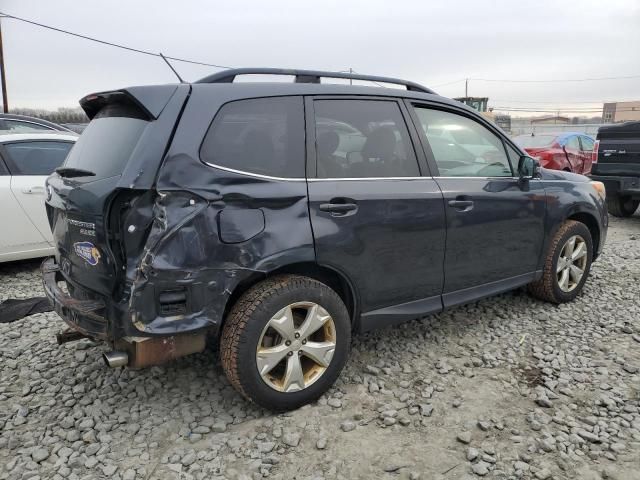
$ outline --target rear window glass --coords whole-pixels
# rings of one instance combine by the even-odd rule
[[[62,165],[73,144],[69,142],[43,141],[25,142],[6,144],[4,145],[9,156],[8,161],[12,175],[50,175],[57,168]]]
[[[94,118],[85,129],[68,156],[64,166],[88,170],[95,173],[91,180],[121,175],[148,122],[140,118],[140,114],[130,107],[119,105],[111,105],[103,108]]]
[[[204,139],[201,149],[201,160],[214,166],[224,167],[245,172],[284,178],[302,178],[305,174],[304,119],[302,97],[277,97],[236,101],[226,104],[220,109]]]
[[[521,135],[514,138],[514,140],[517,144],[523,148],[540,148],[544,147],[551,146],[556,138],[556,136],[552,135]]]

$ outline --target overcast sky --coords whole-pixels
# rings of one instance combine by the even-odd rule
[[[136,0],[0,0],[0,11],[97,38],[178,57],[231,66],[258,66],[344,70],[351,68],[359,72],[405,78],[430,86],[445,96],[463,96],[465,78],[528,80],[565,79],[640,75],[640,0],[486,0],[396,0],[355,2],[344,0],[317,1],[289,0],[198,1]],[[173,82],[176,78],[160,59],[108,47],[4,18],[2,24],[10,107],[54,108],[77,105],[78,99],[88,93],[132,85]],[[469,95],[490,96],[490,105],[514,108],[601,108],[602,101],[640,100],[640,78],[620,80],[560,83],[511,83],[470,80]],[[215,71],[211,68],[178,63],[174,65],[186,80],[195,80]]]

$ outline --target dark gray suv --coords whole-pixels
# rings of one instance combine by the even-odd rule
[[[89,95],[79,102],[92,120],[62,166],[47,181],[47,209],[58,252],[42,266],[46,293],[70,329],[58,336],[61,343],[86,336],[112,345],[104,360],[111,366],[142,367],[203,350],[207,342],[218,343],[223,367],[231,383],[242,395],[274,411],[296,408],[319,397],[334,383],[347,359],[352,333],[383,327],[526,285],[535,297],[561,304],[578,296],[606,239],[607,221],[604,186],[579,175],[541,169],[500,130],[467,107],[419,85],[396,79],[329,72],[265,69],[224,70],[192,84],[135,87]],[[321,76],[397,84],[403,89],[321,84]],[[295,83],[238,83],[233,80],[241,74],[292,75]]]

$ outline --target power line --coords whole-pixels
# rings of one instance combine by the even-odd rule
[[[543,107],[542,109],[528,108],[517,108],[497,106],[492,106],[491,109],[495,111],[497,110],[502,111],[527,112],[533,112],[556,113],[578,113],[582,114],[591,113],[602,113],[602,109],[569,109],[551,109],[548,107]],[[638,111],[633,109],[616,109],[616,112],[627,112]]]
[[[583,105],[588,104],[616,103],[616,102],[610,102],[598,100],[594,101],[566,101],[562,100],[546,101],[523,100],[509,99],[491,99],[492,101],[499,102],[512,102],[516,103],[537,104],[579,104]],[[616,101],[620,103],[623,101]]]
[[[454,81],[438,84],[434,85],[430,85],[431,88],[437,88],[454,84],[466,81],[466,79],[460,79]]]
[[[161,58],[161,54],[157,53],[107,41],[69,31],[23,18],[0,12],[1,16],[43,28],[90,41],[137,53]],[[233,68],[233,67],[208,63],[165,55],[165,58],[176,61],[192,64],[223,69]]]
[[[631,79],[640,78],[640,75],[627,75],[629,76],[606,77],[571,79],[494,79],[472,78],[468,80],[491,82],[514,83],[549,83],[572,82],[599,81],[612,80]]]

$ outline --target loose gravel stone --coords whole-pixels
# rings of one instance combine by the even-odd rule
[[[477,475],[482,476],[484,476],[488,474],[490,470],[490,464],[483,461],[479,461],[471,466],[472,471]]]
[[[476,448],[470,447],[469,447],[467,451],[466,457],[468,461],[473,461],[479,457],[480,453]]]
[[[84,340],[57,347],[53,338],[64,326],[52,311],[0,326],[0,381],[0,480],[126,478],[241,480],[298,478],[319,479],[375,478],[385,475],[405,480],[419,477],[418,472],[438,472],[442,477],[521,479],[597,478],[636,479],[640,453],[640,402],[637,395],[640,333],[640,244],[629,235],[637,235],[640,213],[629,219],[612,219],[605,250],[594,265],[583,293],[572,303],[557,306],[535,301],[523,289],[455,308],[397,327],[353,336],[351,357],[335,385],[317,402],[292,413],[274,414],[247,402],[231,388],[219,365],[215,348],[161,366],[138,370],[105,368],[100,357],[108,346]],[[0,299],[42,296],[38,260],[0,265]],[[458,432],[468,434],[466,444],[455,438]]]
[[[353,421],[347,420],[341,423],[340,427],[342,431],[347,432],[353,431],[356,427],[356,425]]]
[[[283,443],[291,447],[297,447],[300,442],[300,438],[301,438],[299,433],[286,433],[282,438]]]
[[[45,460],[49,457],[49,451],[45,448],[37,448],[32,452],[31,456],[34,462],[35,462],[39,463]]]

